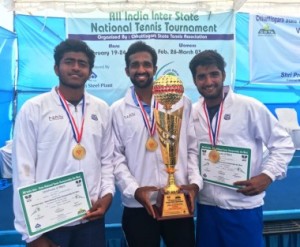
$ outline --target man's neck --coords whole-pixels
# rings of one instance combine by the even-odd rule
[[[84,90],[81,88],[76,89],[72,88],[67,88],[62,86],[58,86],[60,87],[57,87],[57,91],[58,89],[60,93],[65,99],[66,100],[75,106],[80,102],[83,97],[84,93]]]
[[[152,93],[152,84],[151,87],[143,88],[139,88],[135,87],[135,91],[140,100],[147,104],[147,105],[151,105]]]
[[[222,103],[222,98],[217,98],[219,99],[205,99],[206,106],[209,108],[219,105],[220,105],[221,101]]]
[[[215,106],[220,105],[223,100],[224,95],[223,92],[216,98],[210,99],[205,98],[205,102],[207,107],[210,108]]]

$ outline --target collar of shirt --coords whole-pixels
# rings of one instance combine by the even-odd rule
[[[131,94],[134,101],[136,105],[137,106],[139,107],[138,101],[135,93],[134,87],[131,87]],[[148,115],[152,114],[151,113],[151,106],[147,105],[145,102],[141,101],[144,108]]]

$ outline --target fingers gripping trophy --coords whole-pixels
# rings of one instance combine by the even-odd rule
[[[174,174],[176,170],[175,168],[178,157],[179,140],[183,111],[183,107],[175,111],[171,112],[172,106],[178,102],[182,97],[184,90],[181,80],[175,76],[169,75],[163,75],[153,83],[153,94],[156,101],[162,105],[165,111],[160,111],[154,108],[154,115],[163,161],[166,168],[166,172],[168,173],[168,179],[166,187],[159,190],[157,202],[154,208],[156,212],[156,218],[159,220],[174,218],[190,217],[194,216],[190,213],[188,196],[185,195],[176,184]]]

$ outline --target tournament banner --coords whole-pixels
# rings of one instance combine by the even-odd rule
[[[253,83],[276,84],[283,84],[288,85],[300,83],[300,70],[299,63],[300,51],[299,47],[300,41],[300,18],[259,15],[251,15],[250,18],[249,39],[250,71],[250,82]]]
[[[155,79],[162,75],[167,74],[178,76],[184,82],[185,92],[193,101],[198,99],[199,95],[194,85],[189,67],[190,60],[198,53],[206,49],[210,49],[218,51],[224,58],[227,64],[226,69],[226,85],[230,85],[234,82],[235,62],[235,19],[234,12],[230,12],[214,14],[204,14],[199,12],[187,13],[167,11],[159,11],[144,10],[138,11],[100,12],[97,18],[68,18],[66,22],[67,28],[67,37],[79,39],[85,41],[95,51],[96,57],[95,65],[92,76],[86,84],[86,89],[97,96],[105,99],[109,104],[119,98],[123,97],[127,89],[131,83],[125,72],[125,53],[130,45],[138,40],[142,40],[155,49],[158,55],[158,68]]]

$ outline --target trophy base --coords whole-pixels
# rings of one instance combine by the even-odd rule
[[[156,219],[160,221],[161,220],[184,218],[192,217],[194,216],[190,209],[190,200],[188,195],[181,191],[176,193],[166,193],[162,190],[159,190],[157,198],[157,202],[154,206],[154,210],[156,215]]]

